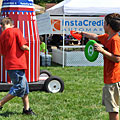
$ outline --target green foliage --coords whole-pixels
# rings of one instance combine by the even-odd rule
[[[33,116],[26,116],[21,114],[23,106],[22,101],[20,98],[15,98],[4,105],[4,107],[2,111],[0,111],[0,120],[108,120],[108,113],[105,112],[105,108],[101,105],[102,92],[103,82],[103,67],[67,67],[63,68],[58,66],[54,67],[42,67],[39,69],[48,70],[53,74],[51,75],[53,75],[61,77],[64,82],[65,86],[63,93],[57,93],[55,94],[37,91],[30,92],[29,96],[30,104],[31,107],[37,115],[37,117]],[[7,94],[6,92],[1,92],[0,97],[1,98]]]

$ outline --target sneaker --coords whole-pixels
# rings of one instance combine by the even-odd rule
[[[35,113],[33,112],[31,108],[30,108],[27,110],[26,111],[23,107],[23,113],[21,114],[31,115],[35,115]]]

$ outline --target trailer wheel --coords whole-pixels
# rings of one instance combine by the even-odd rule
[[[62,79],[56,76],[52,76],[47,79],[46,80],[44,84],[44,90],[47,92],[52,93],[63,92],[64,88],[64,82],[61,80]]]
[[[40,77],[47,77],[48,78],[52,76],[52,74],[47,70],[40,70]]]

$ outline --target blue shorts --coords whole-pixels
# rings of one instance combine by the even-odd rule
[[[25,71],[23,70],[8,70],[8,73],[13,84],[13,85],[10,89],[9,94],[14,95],[12,96],[25,97],[23,96],[29,93],[29,88],[27,80],[25,76]]]

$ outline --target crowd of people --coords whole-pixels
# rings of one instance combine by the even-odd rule
[[[45,53],[45,49],[49,51],[50,53],[51,51],[51,46],[56,46],[58,50],[63,44],[63,35],[61,34],[52,34],[54,35],[51,34],[49,35],[47,35],[46,41],[45,39],[45,35],[40,35],[40,42],[41,40],[40,45],[40,51]],[[86,37],[84,37],[80,40],[76,40],[76,39],[71,36],[73,35],[68,34],[70,35],[65,34],[64,41],[65,42],[64,45],[74,45],[74,44],[71,43],[76,42],[75,45],[79,44],[77,45],[86,45],[86,43],[90,40]]]

